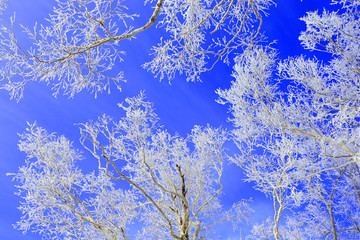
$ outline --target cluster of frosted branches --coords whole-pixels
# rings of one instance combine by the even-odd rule
[[[122,236],[127,225],[138,213],[137,195],[131,190],[124,191],[114,188],[114,185],[104,173],[94,174],[96,173],[85,174],[76,167],[76,162],[83,158],[80,153],[73,148],[71,143],[64,137],[57,137],[53,134],[49,134],[43,129],[34,124],[29,126],[28,131],[21,135],[21,139],[19,146],[20,150],[26,152],[28,156],[25,166],[21,167],[18,173],[13,174],[18,183],[19,193],[23,198],[23,202],[19,208],[23,215],[20,221],[16,224],[16,228],[25,232],[30,229],[39,232],[46,239],[62,238],[67,239],[120,239],[116,236]]]
[[[2,87],[8,91],[11,97],[18,100],[22,98],[24,88],[27,82],[32,81],[44,82],[52,87],[55,96],[61,92],[71,96],[85,89],[95,93],[110,89],[111,81],[120,89],[120,82],[124,80],[122,70],[115,74],[111,71],[122,59],[121,41],[134,38],[136,34],[145,30],[151,26],[159,19],[157,26],[165,29],[169,36],[164,36],[158,46],[154,47],[154,60],[143,66],[163,78],[165,74],[170,79],[174,77],[175,73],[185,73],[188,81],[200,80],[199,73],[209,70],[220,60],[228,62],[228,54],[244,45],[252,44],[260,39],[260,27],[262,20],[262,15],[273,1],[267,0],[248,1],[236,0],[224,0],[220,1],[208,0],[158,0],[150,17],[146,24],[137,28],[133,27],[128,23],[138,16],[126,13],[125,1],[117,0],[56,0],[57,4],[46,25],[36,26],[32,29],[23,28],[33,45],[30,49],[23,48],[22,40],[17,39],[14,30],[14,18],[11,22],[11,27],[2,27],[0,33],[0,52],[2,65],[1,72]],[[154,1],[144,1],[150,5]],[[208,61],[209,56],[212,60]]]
[[[272,3],[272,1],[266,0],[254,1],[232,0],[223,0],[219,1],[209,0],[194,0],[190,1],[186,0],[181,1],[165,0],[162,7],[161,16],[163,16],[157,25],[163,27],[170,34],[169,38],[164,37],[159,44],[153,48],[154,52],[154,59],[150,62],[145,64],[144,67],[150,70],[162,79],[166,76],[171,80],[176,73],[184,73],[188,81],[193,81],[200,80],[200,73],[211,70],[219,60],[229,63],[229,54],[234,51],[237,52],[244,46],[252,45],[261,39],[260,28],[262,21],[262,16]]]
[[[2,27],[1,32],[1,59],[3,63],[1,73],[3,88],[10,92],[11,97],[19,100],[22,96],[24,87],[28,81],[40,81],[51,85],[56,96],[62,90],[71,96],[83,89],[87,89],[95,93],[105,90],[109,90],[110,81],[114,82],[119,89],[119,82],[123,80],[121,71],[116,77],[107,75],[108,70],[112,69],[115,63],[120,61],[122,52],[115,49],[116,43],[114,38],[129,38],[130,29],[125,26],[127,19],[134,19],[133,15],[126,14],[120,1],[113,1],[75,0],[63,1],[57,0],[57,6],[49,17],[47,25],[35,26],[33,30],[24,27],[25,32],[34,45],[29,49],[24,49],[14,33],[14,18],[12,19],[10,28]]]
[[[22,137],[19,149],[29,154],[26,163],[14,177],[21,183],[17,185],[24,200],[20,208],[24,215],[17,225],[19,229],[26,231],[31,228],[41,233],[45,238],[62,237],[69,239],[130,239],[127,226],[135,221],[142,222],[143,228],[138,234],[137,239],[202,239],[215,224],[230,220],[237,222],[247,216],[248,206],[245,201],[235,204],[233,210],[223,211],[218,198],[223,188],[221,180],[223,169],[223,144],[227,137],[227,133],[219,129],[195,127],[190,135],[185,139],[178,136],[173,136],[158,127],[157,118],[150,103],[145,101],[142,94],[137,97],[126,99],[126,104],[121,106],[127,115],[118,122],[112,122],[111,118],[102,115],[97,122],[81,124],[81,143],[98,161],[99,166],[98,173],[83,174],[76,166],[76,161],[83,158],[71,145],[65,137],[58,138],[33,125]],[[115,181],[126,181],[129,191],[117,188],[123,184]]]
[[[2,13],[6,7],[6,4],[7,0],[0,0],[0,13]]]
[[[235,71],[233,75],[235,79],[230,89],[218,91],[223,103],[231,103],[232,119],[236,128],[234,132],[236,142],[242,154],[232,159],[245,170],[249,181],[257,182],[256,188],[272,197],[275,211],[271,236],[278,240],[282,235],[291,236],[290,227],[279,230],[280,215],[283,209],[302,204],[307,207],[296,218],[299,226],[294,231],[294,236],[298,236],[299,228],[304,227],[309,234],[299,239],[305,239],[310,236],[321,238],[350,238],[360,234],[360,221],[358,209],[360,205],[359,196],[359,171],[360,161],[359,156],[360,146],[359,137],[359,87],[360,73],[359,69],[360,49],[359,39],[360,35],[358,7],[358,1],[341,1],[344,13],[324,11],[320,16],[316,11],[301,19],[307,23],[307,30],[301,34],[300,39],[306,48],[332,53],[332,59],[327,63],[301,56],[277,62],[275,51],[265,47],[257,47],[248,49],[236,59]],[[294,223],[290,218],[288,223]]]

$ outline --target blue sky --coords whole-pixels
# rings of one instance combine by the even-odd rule
[[[38,236],[30,234],[24,235],[20,232],[12,228],[11,224],[15,223],[20,217],[18,209],[20,198],[14,195],[16,189],[10,177],[5,174],[11,172],[16,172],[18,168],[24,164],[24,154],[18,151],[17,145],[19,138],[17,134],[25,131],[27,121],[31,123],[35,121],[50,132],[56,132],[60,135],[64,135],[74,142],[74,146],[80,149],[78,127],[73,124],[95,119],[105,113],[118,119],[122,116],[122,112],[117,106],[124,98],[135,96],[143,89],[149,101],[153,102],[161,124],[171,133],[178,133],[183,136],[190,132],[194,125],[203,125],[210,124],[215,127],[222,126],[231,130],[231,124],[226,120],[229,116],[227,107],[216,103],[217,96],[214,91],[219,88],[223,89],[230,86],[232,67],[219,63],[213,71],[202,75],[203,82],[187,83],[183,76],[177,76],[170,85],[166,79],[161,82],[150,73],[143,69],[141,65],[150,59],[149,53],[151,48],[159,39],[162,31],[158,29],[150,29],[138,35],[137,39],[125,42],[124,47],[127,53],[123,62],[116,66],[115,70],[124,70],[127,83],[122,84],[122,93],[112,88],[112,94],[100,94],[96,100],[92,94],[83,92],[70,99],[66,96],[53,97],[50,88],[44,84],[32,83],[27,86],[24,93],[24,98],[18,103],[9,99],[9,95],[4,90],[0,91],[0,144],[1,148],[0,169],[0,239],[5,240],[20,239],[42,239]],[[278,40],[274,47],[278,48],[280,58],[302,54],[313,54],[302,50],[298,38],[300,31],[305,30],[305,24],[298,19],[306,12],[327,7],[330,1],[312,0],[279,0],[276,7],[272,7],[269,12],[270,16],[264,19],[263,30],[270,40]],[[244,198],[253,198],[253,206],[256,211],[254,220],[265,220],[266,216],[272,216],[272,204],[261,194],[252,189],[251,184],[244,184],[240,169],[232,165],[226,167],[224,177],[224,191],[223,200],[225,205],[230,205],[234,202]],[[43,19],[48,16],[52,8],[53,1],[45,0],[9,0],[8,7],[1,20],[6,26],[11,15],[16,12],[16,26],[22,24],[31,28],[35,22],[44,23]],[[140,4],[142,14],[147,21],[149,13],[143,11],[150,6],[144,7]],[[234,233],[233,239],[238,239],[238,233]],[[230,230],[228,237],[232,239],[232,231]],[[230,153],[233,147],[229,145]]]

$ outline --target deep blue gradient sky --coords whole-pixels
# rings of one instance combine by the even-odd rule
[[[122,43],[127,53],[123,61],[114,70],[124,70],[127,83],[122,84],[122,93],[113,88],[111,96],[105,93],[98,95],[97,100],[89,92],[83,92],[70,99],[65,96],[53,97],[50,88],[44,84],[32,83],[27,86],[24,93],[24,98],[18,103],[13,100],[9,100],[9,95],[4,90],[0,91],[0,219],[0,240],[27,239],[42,239],[38,236],[30,234],[24,235],[20,232],[12,228],[11,224],[15,223],[20,217],[18,209],[20,198],[14,195],[16,189],[10,177],[5,174],[15,172],[24,164],[24,154],[18,151],[17,145],[19,138],[17,134],[25,131],[27,121],[31,123],[35,121],[49,132],[56,132],[60,135],[64,135],[74,142],[74,146],[80,149],[78,128],[74,123],[86,122],[91,119],[95,119],[104,113],[119,119],[123,114],[117,105],[127,97],[131,97],[144,90],[149,101],[153,102],[162,125],[172,134],[177,133],[183,136],[190,132],[194,125],[203,125],[210,124],[215,127],[222,126],[231,130],[231,124],[226,120],[229,117],[227,107],[216,103],[217,96],[215,90],[219,88],[228,88],[232,79],[231,75],[232,67],[219,63],[213,71],[202,75],[203,82],[187,83],[183,77],[177,76],[170,85],[166,79],[161,82],[150,73],[143,69],[141,65],[150,59],[151,46],[158,42],[162,31],[158,29],[150,29],[138,35],[136,39]],[[263,31],[269,37],[269,41],[278,40],[273,46],[279,49],[279,58],[303,54],[311,56],[311,52],[304,51],[301,47],[298,38],[300,31],[305,30],[305,24],[298,19],[306,12],[327,7],[330,1],[312,0],[280,0],[269,10],[270,16],[264,19]],[[254,220],[261,221],[272,215],[272,207],[270,202],[261,194],[252,189],[251,184],[243,183],[240,169],[234,165],[230,165],[225,168],[224,179],[224,191],[223,198],[225,206],[229,206],[234,202],[244,198],[253,198]],[[1,20],[5,25],[9,25],[9,18],[16,11],[16,26],[19,31],[18,23],[32,28],[35,22],[44,23],[43,19],[49,15],[55,1],[43,0],[9,0],[8,7]],[[148,6],[143,7],[143,1],[137,0],[141,9],[141,23],[146,22],[151,11]],[[224,228],[223,236],[229,239],[239,239],[239,233],[234,233]],[[96,167],[95,161],[91,158],[79,164],[88,167]],[[231,155],[233,147],[230,143],[228,148]],[[248,230],[243,229],[243,234]]]

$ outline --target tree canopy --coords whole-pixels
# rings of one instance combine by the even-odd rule
[[[360,239],[360,182],[359,135],[360,29],[358,0],[332,0],[326,10],[308,12],[300,19],[307,26],[298,37],[307,54],[282,58],[274,43],[268,40],[262,28],[269,11],[277,2],[268,0],[144,0],[146,11],[140,13],[128,7],[128,1],[112,0],[56,0],[55,6],[47,21],[31,28],[22,26],[28,40],[17,36],[15,16],[0,28],[0,86],[16,101],[26,101],[26,89],[30,82],[44,82],[50,86],[54,95],[66,94],[72,99],[85,89],[96,95],[115,87],[120,89],[129,73],[118,66],[122,60],[126,69],[125,50],[126,41],[135,39],[156,28],[159,41],[151,50],[151,59],[141,65],[155,77],[173,82],[181,76],[188,82],[207,81],[205,73],[214,71],[219,64],[233,65],[232,82],[216,91],[218,98],[213,100],[229,108],[230,129],[211,127],[211,118],[206,127],[195,125],[188,135],[172,134],[161,125],[151,102],[147,101],[143,92],[134,97],[126,97],[120,106],[122,118],[102,115],[96,120],[78,123],[81,151],[66,137],[48,131],[34,123],[29,123],[26,132],[20,135],[19,149],[26,154],[25,165],[12,175],[22,201],[19,208],[22,216],[14,227],[25,232],[35,231],[47,239],[222,239],[218,226],[231,223],[241,236],[250,239]],[[249,184],[271,202],[272,212],[260,222],[253,222],[252,200],[240,197],[224,207],[223,188],[224,168],[229,162],[244,174],[231,177],[233,184]],[[97,168],[87,173],[79,167],[83,161],[96,162]],[[0,11],[6,11],[6,1],[0,1]],[[240,231],[245,228],[245,237]]]

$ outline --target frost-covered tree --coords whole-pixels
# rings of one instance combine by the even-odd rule
[[[301,33],[300,40],[306,49],[330,53],[329,61],[320,61],[315,58],[308,58],[303,56],[295,57],[282,61],[276,59],[276,51],[268,47],[256,46],[249,48],[242,54],[237,57],[233,75],[235,79],[230,89],[217,91],[221,98],[220,102],[230,104],[233,117],[231,119],[235,126],[234,139],[242,154],[232,159],[246,171],[248,180],[256,182],[257,189],[266,193],[271,192],[275,210],[272,236],[277,239],[292,235],[284,228],[283,237],[278,227],[279,209],[283,206],[278,199],[287,199],[294,204],[304,204],[289,222],[293,227],[296,220],[299,228],[301,224],[308,236],[331,239],[359,238],[359,207],[360,207],[358,170],[360,165],[359,150],[360,116],[359,112],[360,48],[360,31],[359,12],[360,2],[355,0],[331,1],[341,6],[340,11],[332,12],[324,10],[322,14],[311,12],[301,19],[307,24],[306,31]],[[294,235],[305,238],[304,234],[300,235],[299,229],[294,229]]]
[[[232,119],[236,128],[234,131],[234,140],[240,152],[240,154],[231,159],[245,171],[248,181],[254,181],[256,184],[255,188],[263,192],[273,200],[274,212],[273,221],[267,221],[266,225],[273,224],[272,231],[272,235],[279,240],[279,226],[280,218],[284,210],[293,206],[297,206],[303,202],[303,194],[298,187],[301,182],[298,178],[300,173],[295,169],[302,161],[301,149],[303,142],[282,129],[283,117],[278,113],[282,106],[275,101],[281,101],[275,82],[271,81],[272,71],[275,61],[275,52],[270,49],[248,49],[241,55],[236,58],[236,63],[234,75],[235,79],[230,90],[219,90],[218,92],[221,97],[232,104],[231,108],[234,116]],[[260,232],[269,232],[265,229]]]
[[[248,206],[246,201],[241,201],[225,211],[220,204],[219,195],[223,188],[221,180],[223,171],[224,157],[223,145],[227,138],[226,132],[220,129],[195,127],[187,138],[171,135],[159,126],[151,104],[141,94],[137,97],[125,99],[127,103],[119,106],[125,110],[125,117],[115,123],[110,117],[103,116],[97,121],[80,124],[81,143],[98,162],[98,170],[87,174],[77,167],[77,161],[83,160],[85,155],[74,149],[71,142],[64,137],[57,137],[34,124],[30,125],[26,133],[22,134],[19,148],[27,154],[26,164],[13,177],[18,183],[19,193],[23,198],[20,208],[23,216],[17,224],[17,228],[26,232],[30,229],[38,232],[46,239],[177,239],[181,240],[211,238],[211,227],[219,223],[230,220],[234,222],[240,221],[247,216]],[[135,226],[140,230],[136,233],[128,229]]]
[[[176,73],[185,74],[188,81],[200,80],[200,73],[211,70],[218,61],[223,61],[227,63],[229,54],[240,47],[252,44],[261,39],[260,28],[264,11],[272,4],[272,0],[253,0],[249,1],[237,0],[144,0],[146,5],[154,10],[150,16],[140,16],[148,19],[147,23],[140,25],[138,20],[139,14],[133,9],[127,10],[127,1],[117,0],[57,0],[55,9],[49,16],[47,24],[24,29],[33,45],[30,49],[25,48],[14,32],[15,19],[12,19],[10,27],[2,27],[0,33],[0,54],[3,64],[1,70],[1,87],[9,91],[11,97],[19,100],[22,96],[25,85],[30,81],[40,81],[51,85],[55,95],[62,91],[71,96],[84,89],[97,93],[110,89],[110,82],[114,82],[118,88],[124,79],[123,72],[119,70],[117,76],[110,72],[122,59],[123,51],[121,47],[122,41],[133,39],[141,32],[155,25],[166,32],[158,45],[153,47],[153,60],[143,66],[161,78],[167,76],[170,81]]]

